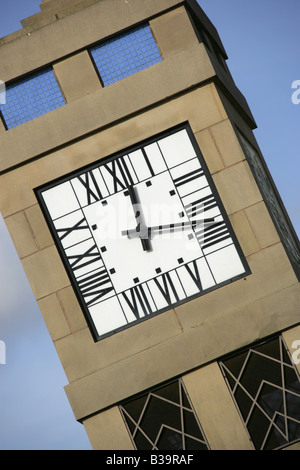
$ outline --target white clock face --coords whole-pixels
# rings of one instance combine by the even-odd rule
[[[36,193],[94,337],[97,340],[223,285],[249,273],[249,269],[244,259],[199,150],[188,126],[182,126],[137,147],[99,162],[37,190]]]

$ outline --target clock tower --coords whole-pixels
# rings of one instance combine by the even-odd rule
[[[265,450],[300,447],[300,368],[295,349],[300,342],[300,263],[299,242],[253,134],[256,125],[245,98],[237,88],[226,65],[227,54],[217,32],[196,0],[43,0],[40,12],[22,21],[23,29],[0,40],[0,77],[5,83],[6,101],[0,104],[0,179],[1,189],[0,208],[69,382],[65,390],[76,419],[83,424],[94,450]]]

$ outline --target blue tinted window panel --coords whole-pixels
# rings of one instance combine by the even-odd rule
[[[106,86],[162,61],[161,56],[150,29],[148,25],[137,28],[102,44],[96,46],[91,49],[91,53],[99,72],[104,85]]]
[[[11,85],[8,85],[6,89],[6,104],[2,104],[0,108],[8,130],[28,121],[32,120],[40,116],[64,105],[65,101],[59,87],[54,75],[52,69],[47,69],[36,74],[18,81]]]

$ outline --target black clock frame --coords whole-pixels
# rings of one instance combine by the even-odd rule
[[[53,238],[56,246],[73,288],[93,338],[95,342],[103,339],[151,318],[182,304],[189,302],[199,297],[252,274],[230,222],[213,180],[189,123],[185,122],[146,139],[145,139],[132,146],[126,148],[107,157],[102,158],[91,164],[86,165],[65,175],[34,189],[35,194]],[[244,268],[243,273],[204,290],[177,302],[171,304],[166,307],[139,318],[134,321],[102,335],[99,335],[86,303],[80,290],[78,284],[64,250],[42,195],[43,192],[82,174],[114,160],[124,155],[135,151],[158,140],[176,133],[181,130],[186,130],[208,182],[212,192],[230,235]]]

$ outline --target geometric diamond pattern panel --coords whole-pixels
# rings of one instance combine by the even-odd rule
[[[229,388],[256,450],[275,450],[286,446],[300,439],[300,386],[299,375],[296,368],[290,361],[282,336],[245,351],[220,363],[221,368],[228,384]]]
[[[160,53],[150,29],[148,25],[143,25],[96,46],[92,47],[90,51],[100,75],[104,86],[106,86],[153,65],[162,60]]]
[[[48,68],[12,83],[7,86],[6,91],[6,103],[1,105],[0,107],[7,129],[10,129],[40,116],[64,105],[65,101],[55,77],[52,69]]]
[[[120,409],[132,439],[137,450],[210,450],[207,442],[195,415],[181,379],[154,390],[120,406]]]

